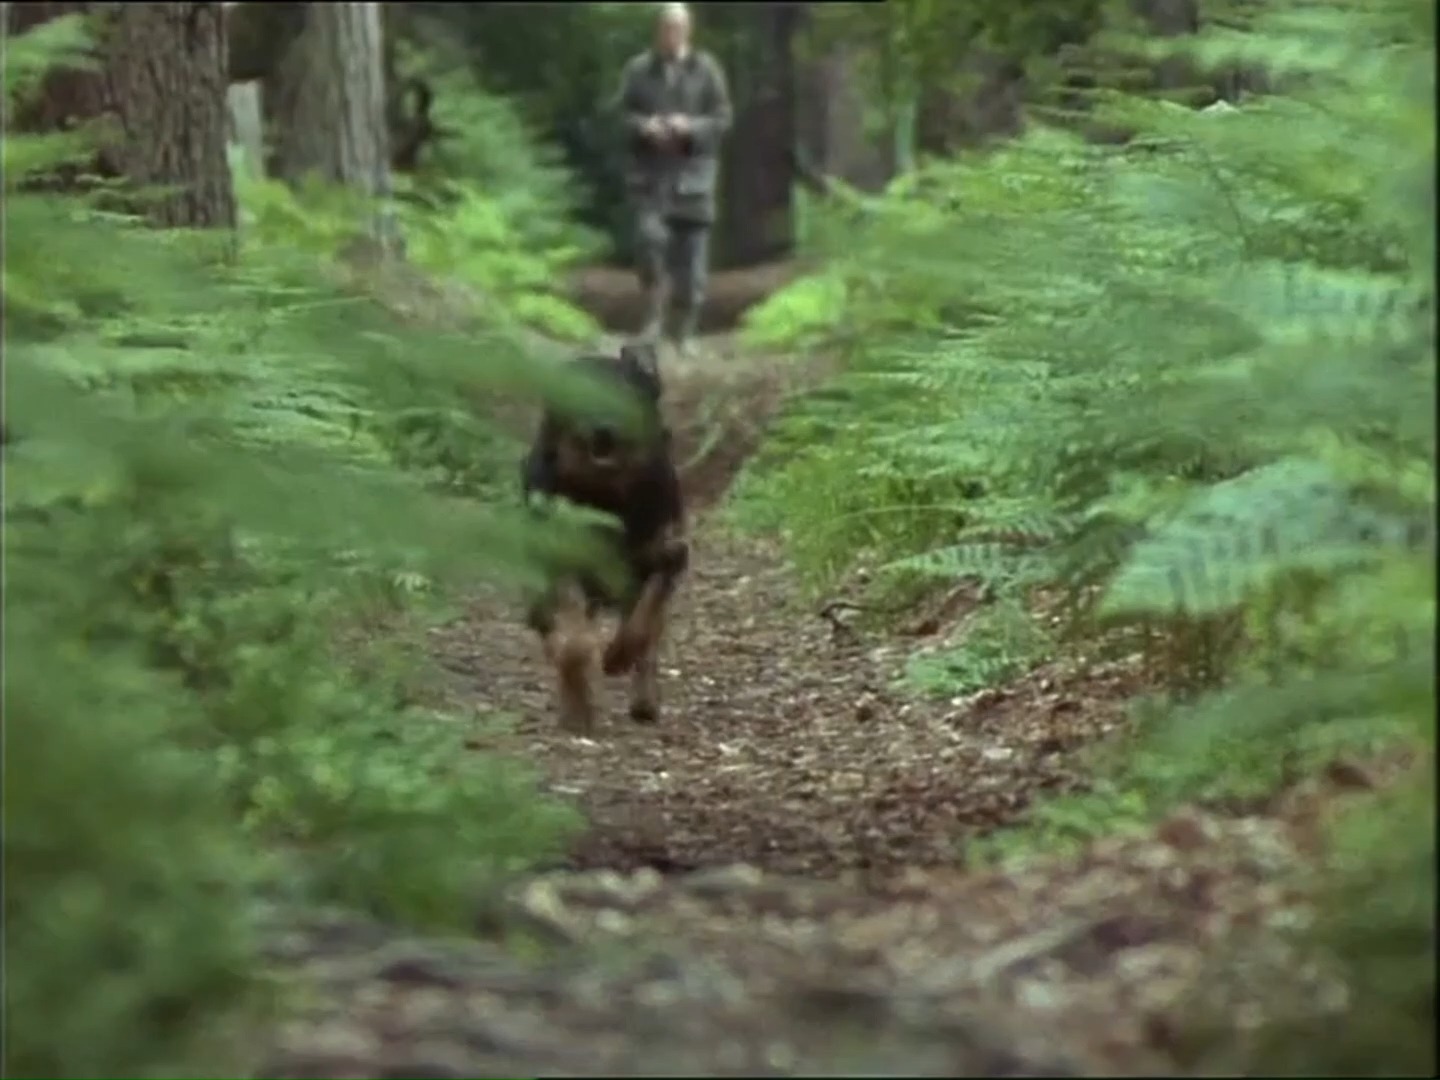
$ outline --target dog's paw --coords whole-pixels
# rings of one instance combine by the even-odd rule
[[[656,702],[642,699],[632,701],[629,706],[629,717],[638,724],[654,724],[659,718],[659,708]]]
[[[608,676],[619,675],[633,668],[640,651],[640,645],[633,638],[621,632],[607,645],[602,657],[602,670]]]
[[[595,727],[595,716],[593,708],[589,703],[567,702],[561,705],[559,712],[559,721],[561,729],[569,734],[585,737],[593,735]]]

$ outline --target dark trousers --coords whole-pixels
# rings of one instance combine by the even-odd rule
[[[662,211],[645,209],[638,213],[638,275],[652,305],[646,316],[652,322],[662,318],[661,304],[668,298],[673,332],[684,334],[692,333],[704,300],[708,276],[708,247],[710,223],[673,218]]]

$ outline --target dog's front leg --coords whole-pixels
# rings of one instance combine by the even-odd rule
[[[563,729],[574,734],[587,736],[593,733],[595,720],[591,681],[595,650],[594,628],[586,599],[577,583],[568,582],[558,588],[543,639],[546,656],[556,673],[560,724]]]
[[[605,674],[612,676],[631,670],[651,647],[652,642],[662,628],[664,608],[670,589],[670,583],[665,575],[653,572],[644,581],[638,595],[626,611],[613,638],[605,649],[602,664]]]
[[[664,632],[669,598],[673,591],[673,577],[657,572],[647,579],[633,608],[629,611],[605,653],[604,662],[606,674],[618,674],[627,668],[631,669],[631,680],[629,714],[636,722],[653,723],[658,717],[658,654]]]
[[[641,722],[653,721],[658,716],[658,651],[664,632],[668,605],[678,581],[688,564],[689,546],[678,534],[679,524],[665,533],[646,562],[648,570],[635,601],[626,613],[615,636],[606,649],[603,660],[604,671],[609,675],[616,675],[632,669],[630,716]]]
[[[638,561],[641,579],[640,591],[626,612],[616,633],[604,652],[603,669],[607,675],[617,675],[632,668],[642,655],[653,647],[663,629],[665,607],[680,577],[688,567],[689,545],[683,534],[683,521],[676,521],[662,531],[647,547]]]
[[[658,658],[660,639],[658,635],[636,662],[631,678],[630,698],[628,711],[631,719],[638,723],[647,724],[657,722],[659,715]]]

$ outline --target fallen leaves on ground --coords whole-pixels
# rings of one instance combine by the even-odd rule
[[[1079,855],[1005,870],[965,870],[964,840],[1020,820],[1037,798],[1085,784],[1078,752],[1117,729],[1140,675],[1127,663],[1043,667],[1010,684],[956,700],[915,699],[894,688],[909,643],[835,633],[799,596],[774,544],[732,535],[703,518],[662,664],[663,719],[653,728],[626,719],[621,679],[605,687],[606,719],[593,740],[559,732],[540,651],[504,597],[477,595],[464,617],[432,635],[454,699],[477,716],[475,731],[456,731],[460,747],[522,756],[538,764],[551,788],[583,806],[591,825],[564,869],[523,880],[485,923],[502,940],[422,940],[340,913],[273,913],[271,960],[309,990],[268,1051],[259,1075],[274,1077],[457,1077],[483,1075],[1149,1075],[1184,1071],[1186,1011],[1200,992],[1239,1029],[1260,1023],[1277,981],[1321,1013],[1343,1007],[1344,988],[1293,949],[1286,934],[1311,916],[1294,884],[1325,804],[1375,782],[1363,766],[1348,762],[1276,806],[1225,816],[1188,809],[1146,833],[1097,841]],[[681,372],[670,398],[697,503],[711,504],[802,371],[765,363],[717,371]],[[1243,940],[1247,963],[1216,988],[1213,957]],[[511,731],[479,724],[493,710],[520,717]]]
[[[911,870],[881,890],[770,873],[742,863],[674,877],[653,870],[566,872],[538,876],[516,887],[504,909],[507,926],[549,943],[544,959],[525,962],[496,944],[412,940],[345,916],[314,917],[276,948],[277,958],[311,972],[316,1005],[291,1020],[263,1071],[266,1076],[681,1075],[1149,1075],[1177,1072],[1186,1015],[1216,949],[1242,932],[1260,944],[1248,953],[1249,975],[1221,995],[1239,1025],[1260,1023],[1268,1000],[1254,989],[1277,979],[1322,1013],[1343,1006],[1343,987],[1290,951],[1283,932],[1310,917],[1304,897],[1278,883],[1300,863],[1286,820],[1269,817],[1224,818],[1188,811],[1147,835],[1101,842],[1081,856],[1005,872],[968,874],[952,869]]]

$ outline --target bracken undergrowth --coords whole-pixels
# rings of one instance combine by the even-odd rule
[[[1061,597],[1063,649],[1073,661],[1136,656],[1158,692],[1136,705],[1130,735],[1100,752],[1093,788],[1036,807],[1026,828],[985,839],[974,856],[1022,857],[1152,821],[1184,802],[1262,798],[1335,755],[1408,746],[1431,758],[1434,720],[1435,466],[1433,9],[1412,0],[1363,5],[1305,1],[1256,7],[1187,41],[1149,42],[1112,33],[1096,43],[1114,54],[1184,55],[1197,66],[1265,69],[1274,91],[1219,111],[1100,88],[1086,104],[1094,124],[1135,134],[1121,145],[1091,145],[1061,126],[1033,125],[1022,138],[988,152],[920,168],[875,197],[843,192],[817,227],[826,265],[753,312],[746,333],[771,347],[825,342],[846,356],[845,374],[795,407],[741,483],[734,515],[742,526],[781,533],[798,567],[818,592],[863,567],[875,589],[908,596],[919,582],[984,581],[1000,606]],[[1333,845],[1321,939],[1353,973],[1352,1022],[1258,1040],[1242,1069],[1326,1070],[1343,1059],[1369,1072],[1433,1067],[1433,768],[1426,763],[1403,781],[1403,792],[1361,803]],[[944,653],[919,657],[911,667],[930,692],[963,692],[1006,679],[1051,654],[1045,632],[1023,646],[981,624]],[[845,242],[824,248],[825,224]]]
[[[374,211],[317,189],[298,192],[236,176],[242,211],[238,250],[223,238],[154,229],[85,197],[26,186],[30,177],[87,157],[89,132],[4,135],[5,185],[5,1072],[14,1075],[231,1075],[244,1066],[243,1007],[262,1003],[254,926],[263,904],[339,903],[407,924],[446,928],[474,925],[477,904],[511,875],[562,850],[579,824],[575,811],[542,795],[522,763],[454,752],[456,717],[415,693],[415,663],[374,635],[357,646],[351,629],[397,613],[419,621],[440,613],[439,598],[486,578],[516,589],[536,582],[544,559],[584,555],[579,531],[535,531],[514,500],[495,497],[496,475],[513,475],[506,442],[473,402],[502,394],[567,402],[593,393],[531,350],[532,331],[585,333],[589,322],[547,286],[585,241],[565,231],[560,185],[537,185],[524,130],[502,123],[492,143],[510,140],[511,185],[482,189],[451,180],[434,208],[409,204],[399,213],[419,262],[473,287],[479,301],[452,330],[411,318],[337,270],[336,253]],[[86,63],[87,27],[67,16],[4,43],[7,112],[55,68]],[[524,206],[534,227],[513,226],[513,207]]]

